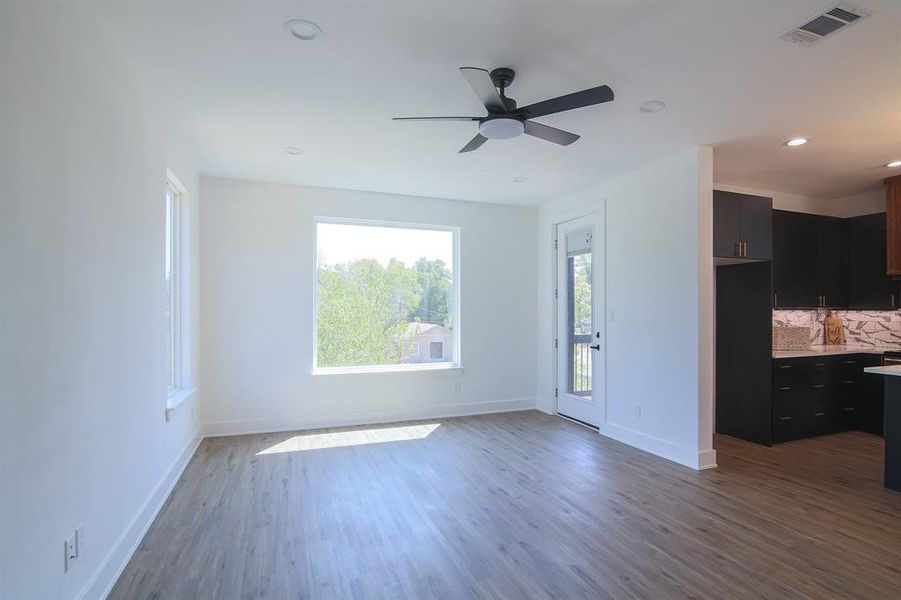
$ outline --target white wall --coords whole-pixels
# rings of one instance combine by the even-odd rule
[[[885,193],[881,185],[876,189],[852,196],[827,199],[748,187],[716,183],[713,188],[720,190],[764,196],[773,198],[773,209],[846,218],[856,216],[871,214],[885,211]]]
[[[0,303],[0,379],[3,383],[0,423],[0,518],[0,597],[19,600],[101,596],[114,579],[198,438],[199,414],[190,400],[165,419],[166,395],[163,261],[165,168],[172,167],[192,194],[196,222],[197,178],[188,156],[175,150],[165,124],[144,105],[148,95],[121,56],[93,7],[86,3],[3,3],[0,14],[0,255],[3,285]],[[85,534],[80,557],[67,575],[63,571],[63,540],[82,524]]]
[[[712,449],[713,365],[712,156],[710,148],[693,148],[542,207],[539,217],[539,278],[538,389],[540,407],[551,412],[554,406],[555,366],[553,343],[553,223],[606,208],[606,421],[599,424],[601,433],[694,468],[715,466],[715,453]],[[641,417],[637,416],[635,406],[641,404]]]
[[[201,178],[201,191],[204,201],[201,217],[202,376],[204,383],[204,416],[207,433],[217,434],[302,428],[535,407],[536,254],[534,209],[319,188]],[[314,216],[332,216],[461,226],[461,322],[463,371],[311,375],[315,341],[314,286]]]

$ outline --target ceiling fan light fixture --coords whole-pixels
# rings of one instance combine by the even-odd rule
[[[523,134],[525,129],[523,122],[519,119],[504,117],[483,120],[479,126],[479,133],[486,138],[491,139],[511,139],[519,136]]]

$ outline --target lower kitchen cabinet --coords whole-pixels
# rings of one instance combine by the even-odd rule
[[[857,354],[783,359],[773,359],[772,378],[773,385],[771,405],[772,417],[771,442],[775,443],[847,430],[862,429],[880,434],[873,415],[881,414],[883,399],[882,388],[872,375],[864,373],[863,368],[882,364],[880,355]]]

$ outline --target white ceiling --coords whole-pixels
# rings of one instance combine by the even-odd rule
[[[893,172],[880,166],[901,156],[901,1],[858,0],[873,16],[809,48],[780,41],[776,36],[831,5],[821,0],[735,1],[598,2],[121,2],[102,5],[127,52],[155,84],[176,125],[190,137],[201,173],[209,175],[512,204],[539,204],[695,144],[714,144],[716,181],[825,198],[848,195],[870,188]],[[518,76],[508,94],[522,105],[601,84],[611,85],[616,101],[536,120],[583,136],[573,146],[562,147],[525,136],[511,141],[492,141],[469,155],[456,153],[477,132],[475,123],[398,123],[391,116],[480,115],[485,111],[456,68],[513,66]],[[283,32],[282,23],[289,18],[308,18],[323,27],[325,38],[312,44],[296,41]],[[637,107],[648,99],[663,99],[668,106],[662,113],[644,114]],[[797,134],[812,138],[805,148],[785,148],[780,142]],[[303,156],[285,156],[283,146],[303,147]]]

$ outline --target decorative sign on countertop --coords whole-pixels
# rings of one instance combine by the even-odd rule
[[[845,341],[844,326],[842,321],[834,311],[829,310],[824,322],[825,336],[825,343],[828,345],[844,345]]]

